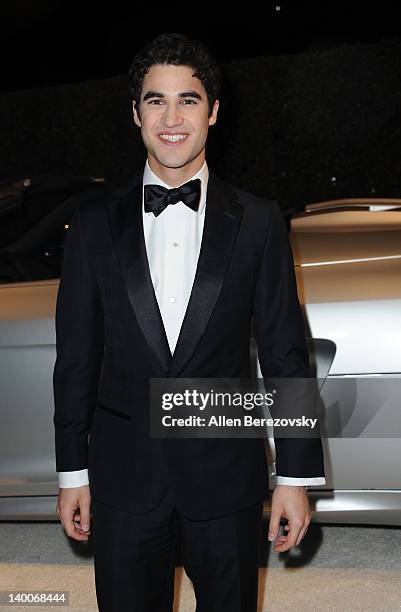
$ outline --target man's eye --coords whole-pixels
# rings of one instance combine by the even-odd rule
[[[163,103],[163,101],[159,99],[153,99],[155,100],[151,100],[150,99],[149,104],[153,104],[158,105]]]
[[[182,100],[182,104],[186,105],[195,104],[196,104],[196,101],[192,99],[191,99],[187,98],[189,99],[184,99]]]

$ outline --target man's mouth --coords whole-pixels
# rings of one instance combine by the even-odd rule
[[[159,133],[158,136],[164,143],[169,144],[180,144],[187,139],[188,135],[189,134],[175,134],[163,133]]]

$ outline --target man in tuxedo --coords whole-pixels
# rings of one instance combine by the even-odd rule
[[[77,208],[69,224],[56,309],[57,357],[54,370],[56,460],[60,486],[57,511],[68,536],[80,541],[93,537],[96,590],[101,612],[143,612],[172,611],[173,594],[173,543],[179,528],[185,569],[194,585],[198,611],[255,612],[257,603],[258,563],[263,501],[268,494],[268,473],[263,439],[164,439],[150,436],[149,414],[150,378],[245,378],[250,376],[249,340],[253,321],[263,377],[310,377],[303,321],[297,296],[292,256],[284,221],[275,202],[251,195],[222,181],[206,166],[205,148],[209,127],[216,123],[219,109],[219,69],[205,46],[178,34],[163,34],[152,41],[136,55],[130,69],[134,122],[140,129],[147,152],[146,165],[133,180],[109,194],[90,196]],[[279,553],[300,543],[311,519],[305,486],[325,484],[321,439],[277,438],[276,443],[277,484],[273,493],[268,538]],[[285,535],[280,535],[280,520],[288,519]]]

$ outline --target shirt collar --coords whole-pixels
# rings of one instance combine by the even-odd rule
[[[193,180],[197,178],[201,179],[201,192],[198,210],[197,213],[199,214],[203,214],[205,209],[206,201],[206,196],[209,173],[207,164],[205,160],[202,166],[199,171],[188,180]],[[148,160],[146,160],[143,177],[143,186],[150,184],[157,184],[170,189],[172,185],[169,185],[160,179],[151,169]]]

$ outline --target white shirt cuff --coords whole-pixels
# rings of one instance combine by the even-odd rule
[[[279,476],[277,476],[277,485],[301,486],[325,485],[326,481],[325,477],[298,478]]]
[[[83,486],[89,484],[88,473],[88,469],[82,469],[82,470],[58,472],[59,488],[70,488]]]

